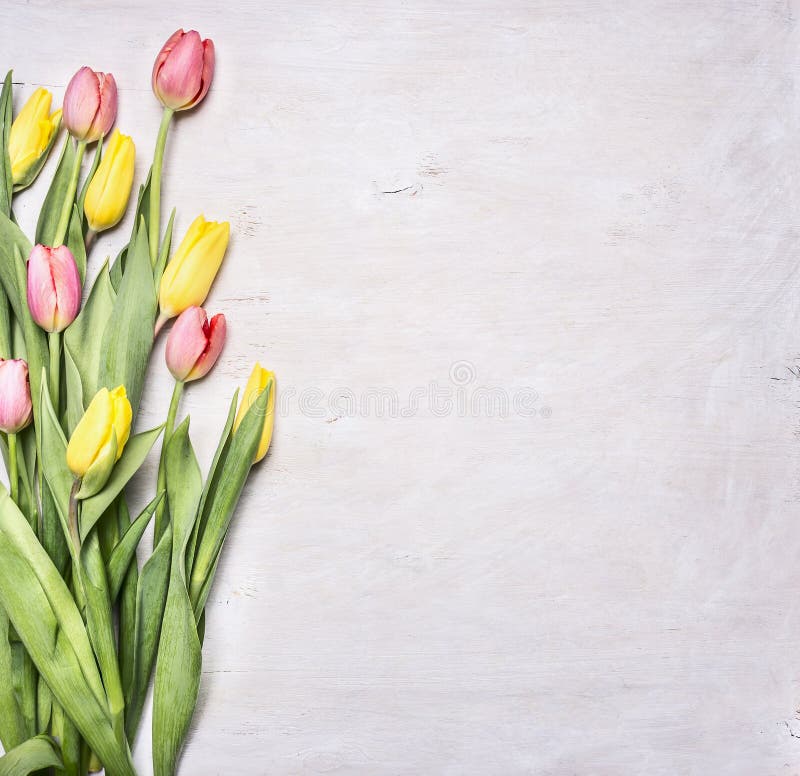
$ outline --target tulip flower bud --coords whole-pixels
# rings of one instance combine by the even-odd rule
[[[114,227],[123,218],[128,202],[134,177],[135,147],[132,137],[121,134],[117,128],[113,133],[103,153],[101,161],[87,189],[84,205],[84,209],[90,229],[96,233]]]
[[[179,381],[186,382],[204,377],[212,368],[221,352],[226,337],[226,321],[223,314],[216,314],[209,322],[205,310],[193,305],[183,312],[174,323],[167,339],[166,348],[166,363],[174,378]]]
[[[204,98],[209,88],[213,77],[215,65],[215,51],[213,41],[209,39],[201,40],[200,35],[194,30],[186,32],[179,28],[164,44],[155,61],[152,74],[152,87],[155,94],[164,106],[174,111],[186,110],[195,106]]]
[[[195,219],[165,270],[160,283],[159,300],[161,312],[159,326],[166,320],[178,315],[191,306],[201,306],[205,300],[223,259],[229,239],[230,227],[228,222],[207,222],[202,215]]]
[[[48,90],[40,87],[35,90],[13,122],[9,133],[8,148],[14,188],[18,191],[30,185],[39,173],[46,160],[61,123],[62,113],[60,109],[50,114],[52,95]]]
[[[43,330],[50,332],[60,332],[72,323],[79,310],[81,299],[81,284],[78,269],[72,252],[64,245],[54,248],[36,244],[32,250],[27,265],[27,297],[29,309],[34,320]]]
[[[121,456],[130,434],[132,411],[124,386],[119,386],[111,391],[102,387],[93,398],[70,438],[66,455],[68,467],[76,478],[83,479],[77,498],[86,498],[99,492],[108,480],[114,465]]]
[[[0,431],[9,434],[15,434],[24,428],[30,423],[32,415],[32,407],[27,363],[22,360],[6,360],[0,359]]]
[[[115,120],[117,112],[117,87],[113,75],[95,71],[85,66],[78,70],[69,83],[64,96],[63,109],[63,121],[68,131],[78,140],[92,143],[108,133]]]
[[[264,390],[270,391],[263,423],[262,433],[254,460],[256,462],[262,460],[268,451],[272,435],[274,423],[274,412],[276,393],[276,386],[274,373],[263,368],[260,364],[256,362],[243,394],[242,399],[234,424],[234,434],[240,425],[250,407],[255,403]]]

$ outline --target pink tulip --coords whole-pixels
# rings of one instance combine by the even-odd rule
[[[8,434],[15,434],[24,428],[30,423],[32,414],[32,407],[27,363],[22,360],[6,360],[0,359],[0,430]]]
[[[72,253],[65,245],[55,248],[37,244],[31,252],[27,265],[27,300],[32,317],[39,326],[49,332],[60,332],[72,323],[79,311],[81,298],[81,284],[78,269]]]
[[[174,111],[184,110],[194,107],[204,98],[209,88],[213,77],[215,65],[215,49],[212,39],[201,40],[199,33],[193,30],[186,32],[179,28],[164,44],[155,61],[152,74],[152,87],[155,94],[164,106]]]
[[[223,314],[217,314],[208,321],[206,311],[199,307],[193,306],[186,309],[176,320],[168,336],[166,346],[166,361],[169,369],[175,379],[184,382],[195,380],[204,377],[211,369],[220,355],[226,336],[226,321]]]
[[[84,66],[79,69],[68,84],[63,101],[63,122],[67,129],[76,139],[90,143],[96,141],[102,136],[107,135],[116,118],[118,97],[116,83],[112,74],[93,71],[91,68]]]

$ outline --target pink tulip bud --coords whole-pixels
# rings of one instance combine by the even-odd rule
[[[65,245],[55,248],[37,245],[32,249],[27,265],[27,297],[29,309],[34,320],[40,327],[49,332],[60,332],[72,323],[79,311],[82,291],[79,273],[73,254]]]
[[[15,434],[24,428],[30,423],[32,414],[32,407],[27,363],[22,360],[6,360],[0,359],[0,430],[8,434]]]
[[[204,377],[211,369],[220,355],[226,336],[226,321],[223,314],[217,314],[208,322],[205,310],[196,306],[190,306],[175,321],[167,339],[166,348],[166,361],[169,369],[175,379],[184,382],[195,380]]]
[[[174,111],[185,110],[193,107],[203,99],[208,91],[213,77],[215,65],[215,49],[212,39],[201,40],[199,33],[193,30],[186,32],[179,28],[164,44],[155,61],[152,74],[152,87],[155,94],[164,106]]]
[[[118,97],[116,83],[112,74],[93,71],[91,68],[84,66],[79,69],[68,84],[63,101],[63,122],[69,132],[77,139],[91,143],[108,134],[116,118]]]

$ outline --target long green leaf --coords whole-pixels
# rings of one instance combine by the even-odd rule
[[[12,644],[12,661],[13,667],[12,680],[17,701],[24,722],[26,733],[26,738],[34,735],[38,732],[37,727],[36,704],[38,679],[35,668],[23,644],[18,641]]]
[[[116,464],[105,486],[95,495],[82,501],[81,522],[81,537],[85,538],[95,524],[116,498],[134,474],[138,471],[162,430],[164,426],[160,426],[153,429],[135,435],[128,440],[122,455]]]
[[[0,284],[0,358],[7,359],[14,357],[13,338],[11,323],[11,308],[4,288]]]
[[[130,685],[125,687],[126,696],[126,730],[129,741],[133,742],[141,717],[157,649],[166,600],[170,572],[172,539],[172,530],[169,524],[150,557],[144,565],[138,580],[135,627],[135,651],[133,676]]]
[[[111,598],[109,592],[104,561],[103,561],[96,530],[89,533],[82,545],[80,554],[82,567],[80,577],[86,601],[87,628],[98,663],[108,699],[112,725],[119,740],[125,740],[124,725],[124,698],[117,657]]]
[[[72,544],[70,529],[68,525],[69,497],[74,478],[67,465],[66,458],[67,443],[52,404],[46,382],[42,380],[40,394],[40,402],[42,409],[39,421],[39,431],[41,442],[40,465],[56,509],[57,515],[74,561],[78,560],[76,549]]]
[[[156,508],[163,498],[166,492],[162,491],[147,505],[129,526],[111,554],[108,564],[108,577],[112,600],[116,599],[142,536]]]
[[[230,444],[231,433],[237,409],[239,389],[234,392],[229,408],[229,412],[207,475],[200,504],[198,510],[198,515],[187,552],[187,576],[191,576],[198,539],[202,537],[207,519],[207,513],[205,506],[213,501],[213,497],[219,484],[219,476],[221,472],[220,463],[225,461]]]
[[[65,428],[68,436],[70,436],[84,414],[83,389],[81,375],[69,348],[66,344],[63,349],[64,365],[64,375],[66,386],[66,407]]]
[[[0,758],[0,776],[26,776],[31,773],[38,770],[51,767],[62,768],[62,761],[58,745],[53,739],[45,735],[40,735],[29,739]]]
[[[120,284],[112,315],[105,330],[102,342],[102,359],[100,367],[99,384],[110,389],[124,384],[135,415],[141,396],[145,373],[153,343],[157,299],[149,257],[148,239],[144,220],[142,219],[133,242],[129,246],[124,275]]]
[[[188,435],[189,423],[188,417],[175,431],[168,445],[166,455],[167,487],[173,531],[173,541],[170,580],[156,667],[153,702],[153,763],[155,776],[173,776],[184,740],[194,712],[199,688],[201,665],[201,647],[187,587],[185,568],[185,552],[192,533],[202,492],[202,476]]]
[[[4,490],[0,488],[0,601],[37,667],[48,683],[54,695],[109,770],[121,776],[135,776],[128,747],[114,735],[105,696],[83,622],[65,583],[36,538],[26,520]],[[66,638],[58,639],[59,628]]]
[[[135,551],[127,565],[127,569],[119,589],[117,601],[118,607],[118,650],[120,669],[123,684],[123,688],[129,687],[134,678],[136,646],[135,634],[137,594],[139,571]],[[117,499],[117,516],[119,533],[124,539],[131,526],[131,519],[124,494]],[[146,506],[144,515],[148,515]]]
[[[82,212],[79,212],[77,203],[73,203],[73,207],[66,237],[66,242],[67,246],[73,254],[78,268],[81,282],[83,284],[85,280],[87,267],[87,255],[82,222]]]
[[[92,163],[88,171],[83,185],[80,190],[77,200],[77,209],[81,215],[84,235],[88,230],[88,223],[85,217],[84,210],[85,201],[89,186],[94,175],[102,159],[103,143],[103,137],[96,143],[96,148]]]
[[[23,719],[11,681],[5,680],[0,682],[0,741],[7,752],[22,743],[27,736]],[[12,650],[8,616],[0,606],[0,677],[12,677]]]
[[[52,181],[42,206],[37,224],[35,236],[35,242],[40,244],[49,245],[53,244],[61,214],[63,204],[69,190],[70,180],[76,155],[76,147],[71,136],[66,134],[63,149]]]
[[[225,539],[232,517],[253,462],[260,438],[270,390],[264,390],[248,410],[231,441],[230,448],[221,467],[219,483],[208,506],[208,516],[202,535],[198,537],[197,548],[190,583],[190,594],[197,622],[200,617],[207,598],[216,567],[218,557]]]
[[[63,709],[58,703],[54,701],[52,713],[51,733],[61,743],[61,754],[63,761],[63,776],[86,776],[86,769],[82,767],[82,741],[78,730],[73,723],[66,715]],[[60,632],[58,639],[64,638]],[[61,772],[57,776],[62,776]]]
[[[0,96],[0,144],[1,148],[0,153],[0,210],[7,216],[11,215],[13,188],[12,174],[8,148],[9,138],[12,121],[12,72],[10,69],[6,75]]]

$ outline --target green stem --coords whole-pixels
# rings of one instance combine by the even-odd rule
[[[81,165],[85,150],[87,145],[86,141],[78,141],[76,154],[67,190],[63,204],[52,247],[57,247],[63,244],[68,230],[76,194]]]
[[[170,108],[164,107],[161,123],[159,128],[154,155],[150,185],[149,242],[151,265],[155,266],[159,252],[160,234],[161,184],[163,161],[167,135],[173,112]]]
[[[166,450],[173,433],[177,411],[183,391],[185,383],[176,380],[169,408],[164,433],[159,464],[157,484],[157,493],[166,489]],[[154,538],[154,547],[158,544],[166,528],[167,500],[166,495],[157,508],[155,519]]]
[[[60,418],[60,408],[59,404],[60,400],[60,374],[61,352],[61,334],[58,332],[51,332],[48,336],[50,360],[49,386],[52,404],[57,416]]]
[[[18,488],[19,482],[17,454],[18,456],[17,437],[16,433],[8,433],[8,440],[9,462],[9,475],[10,495],[13,502],[18,505]]]

